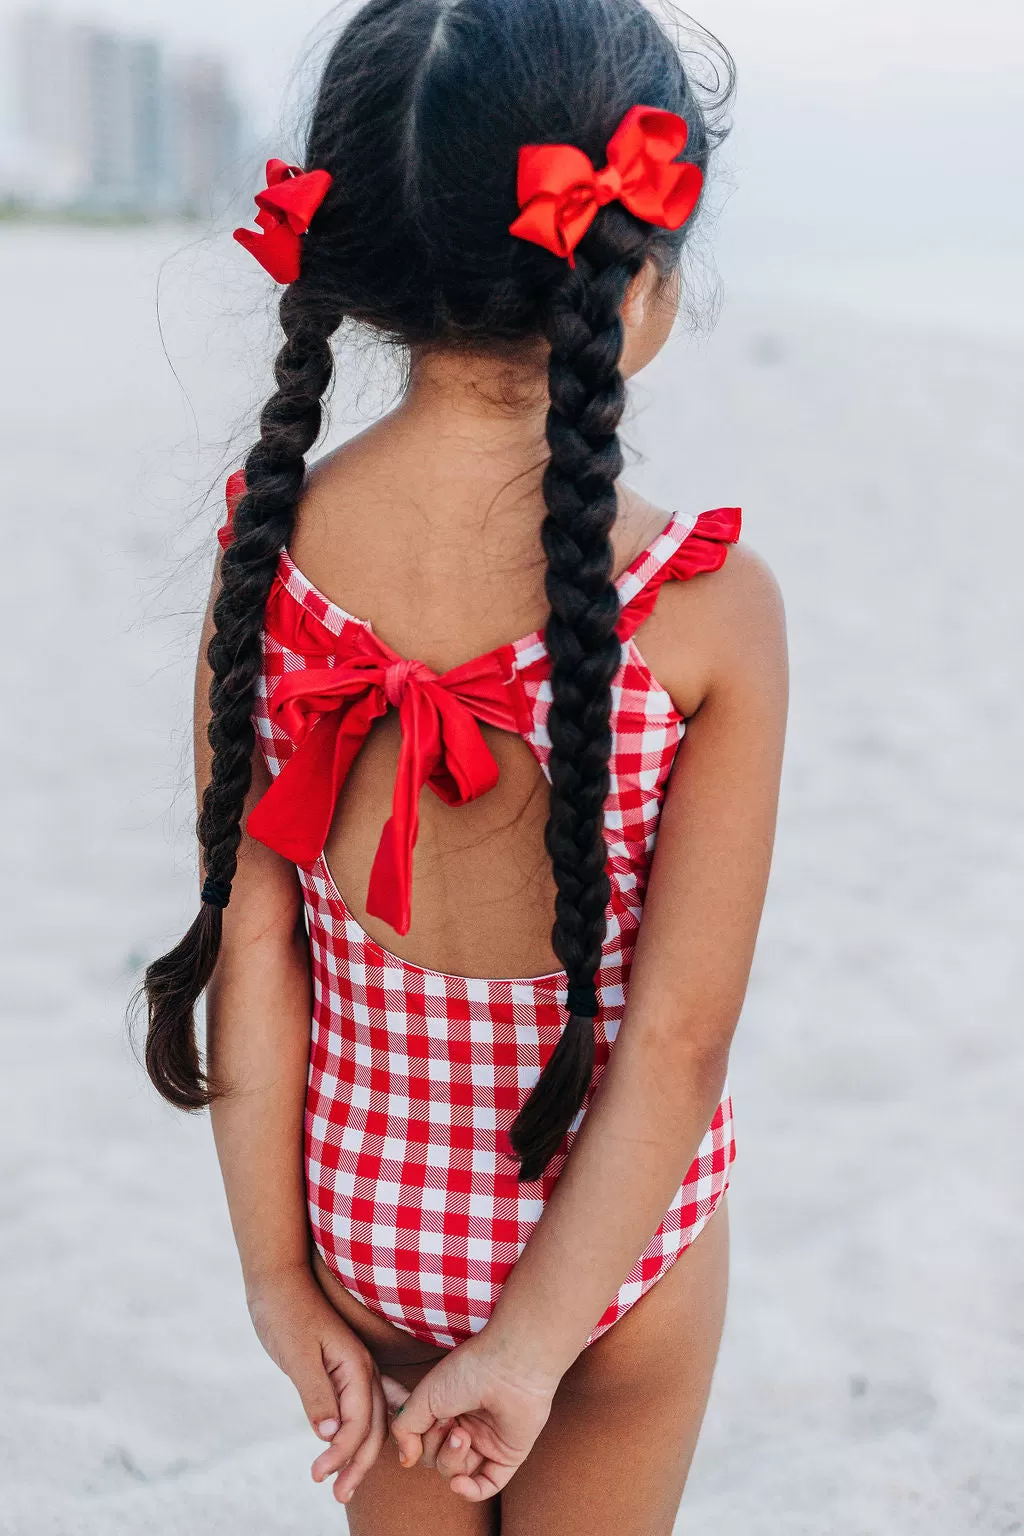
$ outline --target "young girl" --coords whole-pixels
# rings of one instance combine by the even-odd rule
[[[770,574],[737,541],[738,511],[668,515],[619,483],[625,383],[666,341],[679,300],[679,256],[714,144],[708,115],[673,46],[638,0],[370,0],[338,38],[319,89],[302,170],[272,161],[257,226],[238,237],[282,283],[283,344],[257,442],[232,484],[195,692],[202,910],[180,945],[148,970],[148,1070],[164,1097],[189,1110],[209,1103],[254,1325],[267,1351],[294,1382],[323,1449],[312,1475],[333,1481],[355,1536],[658,1536],[671,1530],[704,1412],[723,1319],[727,1261],[725,1194],[734,1148],[725,1066],[748,975],[770,862],[785,711],[785,653],[780,602]],[[408,388],[393,414],[309,469],[333,372],[331,337],[351,320],[408,349]],[[197,1057],[192,1009],[207,989],[207,1067]]]

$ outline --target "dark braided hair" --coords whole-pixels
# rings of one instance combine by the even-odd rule
[[[512,1126],[511,1137],[524,1180],[540,1177],[586,1097],[595,1061],[594,1019],[599,1011],[595,979],[600,964],[610,892],[603,819],[609,784],[611,684],[622,660],[616,631],[620,605],[613,578],[612,532],[617,512],[616,482],[624,466],[617,431],[625,404],[625,386],[619,367],[624,339],[620,311],[630,281],[643,267],[647,243],[635,220],[611,208],[550,297],[545,329],[550,346],[547,439],[552,454],[542,482],[548,512],[540,535],[547,560],[546,593],[551,611],[544,638],[552,666],[552,702],[549,713],[551,795],[545,842],[557,884],[552,945],[567,974],[569,1020],[541,1078]]]
[[[198,826],[207,883],[201,913],[181,943],[147,971],[149,1071],[161,1094],[185,1108],[198,1108],[211,1098],[196,1048],[193,1011],[217,961],[222,918],[235,870],[255,742],[251,718],[260,666],[263,615],[281,547],[288,542],[333,368],[330,339],[345,318],[409,348],[485,350],[548,341],[550,402],[543,535],[550,614],[545,639],[552,664],[550,813],[545,835],[557,889],[552,945],[568,976],[569,1022],[510,1133],[523,1180],[539,1178],[582,1105],[593,1073],[597,986],[609,896],[603,817],[609,784],[611,682],[621,662],[611,540],[622,459],[617,433],[624,407],[621,308],[631,280],[651,261],[666,276],[676,267],[685,234],[648,226],[614,202],[602,208],[576,253],[576,267],[512,235],[518,150],[524,143],[573,143],[603,166],[609,139],[630,106],[671,109],[689,122],[687,157],[705,171],[732,91],[732,61],[706,34],[719,71],[698,83],[642,0],[369,0],[341,33],[326,64],[308,134],[305,166],[330,171],[334,183],[303,242],[302,277],[285,293],[280,314],[287,341],[275,364],[278,389],[262,413],[260,440],[246,460],[247,492],[235,512],[235,538],[225,555],[210,647],[213,767]]]
[[[221,587],[214,608],[215,631],[206,653],[211,669],[209,743],[213,750],[212,771],[196,826],[206,875],[199,915],[178,945],[148,968],[144,984],[150,1012],[145,1054],[148,1073],[163,1096],[182,1109],[198,1109],[209,1103],[211,1093],[198,1057],[193,1021],[194,1004],[210,980],[220,948],[223,916],[236,870],[244,802],[251,786],[255,734],[252,719],[256,685],[262,666],[262,627],[265,605],[277,569],[280,550],[290,537],[305,472],[305,456],[320,435],[324,397],[333,377],[334,363],[330,340],[342,317],[315,297],[300,278],[282,297],[279,315],[286,339],[275,362],[276,391],[261,412],[261,438],[249,453],[245,467],[247,491],[235,510],[233,539],[221,561]]]

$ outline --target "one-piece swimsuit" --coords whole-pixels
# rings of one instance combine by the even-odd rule
[[[492,788],[498,774],[479,722],[520,734],[547,776],[550,663],[539,631],[440,676],[390,650],[367,624],[318,592],[283,549],[264,618],[264,659],[253,722],[273,783],[249,817],[248,831],[295,863],[304,896],[313,977],[313,1012],[305,1123],[306,1184],[312,1237],[331,1272],[366,1307],[426,1343],[451,1348],[483,1327],[552,1190],[606,1067],[622,1018],[666,784],[686,722],[650,671],[634,638],[664,583],[719,569],[740,533],[740,512],[729,507],[690,518],[677,515],[619,577],[621,665],[612,685],[610,788],[604,815],[611,894],[597,986],[596,1067],[584,1105],[541,1180],[521,1183],[507,1133],[566,1025],[566,973],[513,979],[465,978],[412,964],[384,948],[356,920],[333,881],[323,851],[341,784],[375,719],[397,709],[402,735],[392,811],[374,863],[367,908],[401,933],[407,930],[419,794],[427,786],[450,805],[461,805]],[[691,1165],[657,1231],[596,1326],[590,1340],[600,1336],[658,1281],[707,1224],[725,1194],[735,1153],[731,1100],[727,1087]],[[245,490],[239,474],[228,482],[229,514]],[[218,535],[225,548],[232,538],[230,517]]]

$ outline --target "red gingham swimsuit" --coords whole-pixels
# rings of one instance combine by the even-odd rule
[[[724,508],[691,521],[677,516],[620,577],[622,666],[613,683],[611,785],[605,816],[611,895],[598,987],[601,1011],[596,1023],[596,1068],[587,1101],[541,1181],[521,1184],[507,1149],[507,1132],[559,1037],[565,1017],[565,972],[527,979],[468,979],[433,971],[400,959],[369,937],[345,905],[321,853],[299,867],[311,947],[314,997],[305,1138],[309,1216],[317,1247],[340,1282],[371,1310],[428,1344],[450,1348],[481,1329],[543,1209],[606,1065],[624,1011],[628,981],[665,786],[686,723],[651,674],[631,636],[653,609],[661,583],[720,568],[740,532],[739,510]],[[267,764],[275,780],[297,748],[271,709],[280,680],[302,669],[338,665],[364,642],[378,645],[369,626],[317,592],[282,551],[264,635],[264,672],[254,719]],[[657,1233],[629,1274],[590,1337],[599,1337],[657,1282],[706,1225],[725,1193],[735,1149],[728,1089]],[[550,699],[549,664],[540,631],[493,653],[530,747],[545,773],[550,746],[545,722]],[[245,484],[232,476],[229,506]]]

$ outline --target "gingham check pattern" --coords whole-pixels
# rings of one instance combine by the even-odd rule
[[[431,1345],[453,1346],[483,1327],[548,1198],[607,1062],[621,1019],[665,785],[685,724],[629,639],[613,687],[611,787],[605,812],[612,894],[598,987],[597,1062],[592,1088],[561,1152],[538,1183],[519,1184],[514,1161],[500,1150],[510,1126],[558,1040],[565,1014],[565,973],[525,980],[479,980],[451,976],[406,963],[373,941],[350,914],[322,858],[301,873],[311,946],[314,992],[312,1043],[305,1124],[308,1201],[313,1234],[324,1259],[348,1290],[374,1311]],[[728,1090],[661,1226],[594,1330],[597,1338],[660,1278],[705,1226],[725,1192],[735,1148]],[[549,667],[541,636],[536,633],[508,648],[534,720],[528,742],[546,773],[550,746],[546,725],[550,696]],[[303,657],[284,648],[267,630],[255,721],[270,772],[278,774],[293,744],[269,719],[266,705],[279,677],[304,665]],[[676,517],[618,582],[623,607],[669,577],[692,524]],[[272,601],[295,601],[344,643],[345,626],[363,623],[326,600],[283,554]]]

